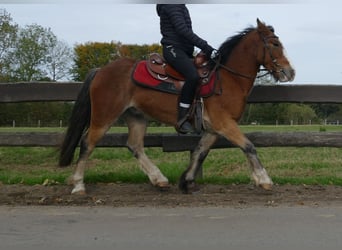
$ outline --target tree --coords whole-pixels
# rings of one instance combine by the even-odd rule
[[[150,54],[155,52],[162,53],[162,48],[159,44],[145,45],[138,45],[135,44],[131,45],[123,45],[119,46],[119,53],[121,57],[129,57],[138,60],[146,59],[146,57]]]
[[[286,120],[291,122],[291,121],[295,124],[305,124],[309,122],[307,121],[312,121],[312,120],[317,118],[317,117],[314,110],[308,105],[302,104],[288,104],[288,106],[284,116]]]
[[[4,9],[0,9],[0,81],[8,81],[8,72],[10,68],[9,65],[10,60],[9,59],[9,54],[14,48],[17,35],[18,25],[13,22],[13,20],[8,12]]]
[[[145,45],[124,45],[119,42],[103,43],[93,42],[91,43],[81,44],[76,46],[74,49],[75,55],[74,63],[74,67],[72,71],[74,80],[78,81],[82,81],[86,75],[91,69],[101,67],[107,64],[111,61],[117,59],[121,57],[125,57],[132,58],[136,60],[141,60],[146,58],[149,54],[153,52],[157,52],[161,53],[161,47],[159,44]]]
[[[332,113],[327,117],[323,117],[326,118],[328,121],[333,122],[337,122],[337,120],[340,125],[342,122],[342,104],[336,104],[336,106],[338,109],[336,112]]]
[[[62,120],[65,126],[70,116],[73,107],[73,103],[51,102],[27,102],[25,103],[0,103],[0,126],[11,126],[13,121],[15,121],[16,126],[37,126],[40,120],[42,126],[59,126],[59,121]]]
[[[10,15],[4,9],[0,9],[0,81],[15,81],[50,80],[56,81],[70,77],[70,71],[73,60],[73,53],[71,48],[65,43],[58,40],[51,30],[36,24],[28,25],[23,28],[14,23]]]
[[[245,124],[249,124],[255,122],[262,124],[274,124],[277,122],[280,124],[290,124],[292,120],[292,122],[296,124],[304,124],[311,120],[312,121],[317,121],[317,116],[312,108],[308,105],[304,104],[282,103],[262,103],[258,104],[249,104],[247,107],[242,120],[241,119],[241,123]]]
[[[54,45],[55,46],[50,47],[48,51],[48,53],[45,60],[45,73],[49,79],[50,78],[53,81],[57,81],[63,79],[68,79],[71,73],[73,54],[73,52],[71,48],[65,42],[61,41],[56,41]]]
[[[323,104],[319,103],[321,104],[313,104],[311,105],[312,109],[316,112],[317,116],[322,119],[326,119],[330,116],[339,111],[339,105],[337,104]]]
[[[17,28],[15,35],[12,36],[16,38],[12,42],[12,48],[6,54],[6,63],[4,63],[6,69],[7,81],[29,81],[50,80],[55,81],[68,78],[70,75],[70,70],[72,65],[73,53],[71,48],[66,43],[59,41],[50,28],[45,28],[36,24],[28,25],[23,28]]]
[[[241,123],[248,124],[256,122],[262,124],[275,124],[275,122],[278,118],[278,114],[279,104],[266,103],[262,103],[260,104],[248,104],[242,118]]]
[[[39,80],[45,77],[44,73],[42,69],[42,64],[46,62],[46,58],[50,49],[55,45],[57,39],[50,29],[37,25],[38,24],[32,24],[34,25],[29,25],[24,28],[19,29],[19,33],[17,38],[15,50],[11,53],[11,66],[13,70],[12,74],[12,78],[15,80],[26,81]]]
[[[74,66],[72,72],[74,80],[78,81],[82,81],[90,70],[94,68],[102,67],[111,61],[120,57],[118,49],[118,44],[113,42],[109,43],[104,43],[94,42],[92,43],[87,43],[83,45],[81,44],[75,46],[74,51],[75,55],[74,60]]]

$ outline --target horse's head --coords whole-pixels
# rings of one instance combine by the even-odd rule
[[[283,82],[292,81],[295,76],[295,71],[294,69],[285,55],[283,46],[277,35],[275,35],[273,27],[267,26],[258,19],[257,20],[257,31],[260,37],[261,41],[260,46],[258,46],[258,59],[259,63],[265,67],[272,75],[277,81]]]

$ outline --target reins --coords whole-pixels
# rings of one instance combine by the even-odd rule
[[[238,72],[229,67],[226,66],[220,63],[219,64],[219,68],[222,68],[231,73],[240,77],[246,78],[249,79],[253,79],[253,77],[251,76],[246,75]]]
[[[254,77],[243,74],[236,71],[222,64],[219,64],[219,67],[222,68],[231,73],[238,76],[252,80],[254,79]],[[262,71],[267,71],[267,72],[261,75],[256,76],[255,78],[261,78],[272,73],[272,71],[268,71],[268,70],[264,68],[262,69],[259,68],[258,73]]]
[[[254,79],[254,77],[250,76],[240,73],[235,70],[220,63],[218,62],[221,60],[218,60],[214,63],[216,63],[214,70],[218,70],[216,69],[221,68],[231,73],[240,77],[245,78],[252,80]],[[271,72],[264,68],[262,69],[259,68],[258,73],[262,71],[267,71],[267,72],[261,75],[256,76],[255,78],[259,78],[263,77],[267,75],[271,74]]]

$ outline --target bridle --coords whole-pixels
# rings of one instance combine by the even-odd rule
[[[284,70],[279,63],[278,64],[277,58],[274,57],[272,53],[272,48],[268,45],[267,40],[270,39],[276,39],[278,42],[280,47],[279,37],[275,35],[271,35],[266,37],[264,36],[259,32],[259,34],[261,37],[263,41],[264,45],[263,63],[264,66],[265,64],[266,50],[267,50],[272,61],[273,67],[277,70],[273,71],[272,69],[270,70],[265,69],[263,70],[267,70],[267,74],[272,74],[273,72],[280,73],[284,71]]]
[[[272,49],[266,42],[270,39],[277,39],[279,42],[279,37],[275,35],[271,35],[266,37],[260,32],[258,32],[263,42],[264,46],[263,61],[262,65],[265,65],[266,53],[268,52],[269,55],[272,61],[273,66],[275,66],[276,71],[266,69],[266,68],[261,69],[259,68],[258,72],[264,71],[268,71],[267,72],[261,75],[259,75],[255,78],[260,78],[273,73],[275,72],[278,73],[283,72],[284,70],[273,55],[272,53]],[[219,59],[218,57],[216,61],[215,59],[215,64],[216,64],[214,68],[215,70],[219,68],[221,68],[231,73],[240,77],[249,79],[253,80],[254,78],[253,76],[245,75],[247,74],[240,73],[235,70],[220,63],[221,59],[221,55],[219,55]]]

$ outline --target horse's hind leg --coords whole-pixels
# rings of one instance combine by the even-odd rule
[[[124,111],[125,105],[124,103],[120,103],[116,101],[117,99],[112,96],[113,91],[107,89],[108,86],[104,85],[102,81],[92,82],[91,97],[92,95],[91,104],[91,114],[90,125],[88,130],[86,134],[82,137],[81,142],[80,153],[73,175],[69,179],[69,183],[72,183],[74,186],[72,193],[80,194],[85,193],[85,189],[83,180],[86,162],[96,145],[99,141],[104,135],[113,123],[122,113]]]
[[[205,133],[200,140],[196,148],[191,155],[191,158],[189,166],[186,170],[182,175],[179,182],[179,187],[183,192],[184,193],[191,193],[197,191],[197,188],[195,184],[195,178],[203,162],[207,156],[209,152],[211,146],[215,143],[217,139],[217,135],[215,134],[209,133]]]
[[[103,136],[108,129],[109,125],[101,127],[97,128],[91,125],[86,135],[82,138],[80,148],[80,152],[73,175],[68,179],[69,184],[73,184],[75,186],[74,187],[71,193],[74,194],[85,194],[84,178],[84,174],[86,163],[87,160],[94,149],[96,144]]]
[[[157,166],[152,163],[152,162],[147,156],[144,151],[144,138],[146,131],[147,123],[143,115],[133,108],[129,109],[124,115],[124,119],[126,120],[129,130],[127,145],[128,147],[139,162],[142,170],[148,177],[151,183],[155,186],[159,188],[168,188],[169,184],[168,180],[161,172]]]

